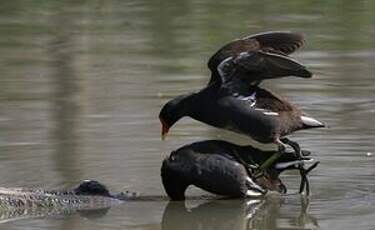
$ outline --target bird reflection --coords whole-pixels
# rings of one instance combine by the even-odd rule
[[[189,230],[194,229],[215,230],[234,229],[238,230],[259,229],[315,229],[319,228],[318,222],[316,218],[308,213],[309,205],[309,200],[306,196],[294,195],[288,195],[270,194],[262,199],[216,199],[212,197],[209,198],[201,196],[188,198],[186,201],[169,201],[165,207],[160,224],[161,230]],[[56,217],[67,217],[75,214],[81,218],[94,221],[107,215],[110,208],[103,208],[84,210],[61,210],[53,208],[47,209],[37,209],[33,210],[27,209],[19,210],[19,209],[0,212],[0,223],[4,223],[24,219],[36,218],[38,219]],[[125,216],[136,223],[139,221],[141,224],[135,226],[144,229],[159,229],[159,223],[144,223],[145,216],[140,216],[139,213],[156,213],[164,205],[167,198],[164,196],[146,196],[138,200],[127,201],[122,205],[118,206],[121,216]],[[148,203],[143,202],[153,202],[153,206]]]
[[[272,195],[264,199],[250,200],[213,200],[202,203],[193,207],[188,207],[188,202],[176,202],[170,201],[166,207],[162,219],[161,227],[163,230],[176,229],[184,230],[197,229],[203,229],[207,230],[212,229],[218,230],[225,229],[286,229],[291,227],[301,229],[314,229],[318,227],[318,222],[314,217],[307,213],[309,201],[303,197],[298,211],[294,210],[284,210],[282,203],[286,200],[282,196],[276,195]],[[289,206],[284,209],[290,209]]]
[[[298,226],[305,227],[306,225],[310,225],[314,226],[313,230],[314,229],[317,227],[319,227],[318,222],[318,220],[314,217],[311,215],[309,213],[308,215],[310,198],[305,196],[301,196],[300,201],[300,206],[301,208],[300,215],[299,215],[295,217],[289,217],[291,218],[286,217],[286,219],[289,219],[289,224],[292,226]],[[310,228],[305,228],[308,229],[312,229]]]

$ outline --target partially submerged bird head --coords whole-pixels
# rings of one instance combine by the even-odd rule
[[[75,188],[73,190],[75,195],[91,195],[106,196],[110,196],[109,190],[108,190],[106,186],[97,181],[93,180],[84,180]]]
[[[180,156],[174,152],[172,152],[169,157],[165,158],[162,164],[161,170],[161,174],[162,182],[167,193],[169,197],[173,200],[185,200],[185,191],[190,184],[191,184],[188,178],[189,174],[187,172],[190,170],[186,167],[189,167],[189,165],[184,165],[185,161],[180,159],[179,160]]]

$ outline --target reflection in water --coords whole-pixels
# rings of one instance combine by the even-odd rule
[[[100,218],[106,215],[107,215],[108,212],[110,208],[108,207],[109,208],[104,208],[93,210],[81,210],[77,212],[80,216],[81,217],[87,219],[95,219]]]
[[[56,151],[53,156],[56,167],[56,171],[60,173],[64,182],[70,182],[72,178],[80,178],[80,164],[79,159],[80,153],[79,149],[80,137],[78,134],[79,130],[80,100],[78,96],[79,90],[79,82],[74,66],[74,37],[71,30],[73,24],[71,18],[62,11],[58,11],[56,14],[52,15],[51,21],[54,27],[52,41],[49,48],[49,52],[51,56],[51,67],[54,71],[53,77],[55,88],[53,98],[53,117],[55,124],[52,140],[56,141]]]
[[[50,45],[51,65],[54,70],[53,76],[55,83],[55,87],[53,99],[53,118],[56,123],[54,129],[54,134],[52,139],[56,142],[55,152],[52,156],[56,167],[56,171],[61,175],[63,182],[70,182],[72,178],[80,178],[80,164],[79,159],[80,153],[79,148],[80,137],[78,134],[79,130],[80,98],[78,97],[79,89],[79,81],[74,68],[74,37],[71,29],[73,26],[73,18],[69,17],[64,10],[59,10],[53,15],[51,19],[53,31],[53,39]],[[77,225],[77,221],[65,221],[58,229],[72,229]]]
[[[95,204],[88,210],[78,210],[62,208],[44,207],[32,209],[0,210],[0,223],[12,222],[16,220],[74,216],[79,218],[64,218],[60,229],[70,229],[76,225],[72,225],[80,219],[90,220],[94,223],[106,218],[115,219],[117,218],[129,220],[133,223],[132,227],[148,229],[159,229],[159,222],[161,230],[172,230],[177,229],[181,230],[202,229],[207,230],[211,229],[215,230],[228,229],[244,230],[251,229],[284,229],[288,228],[305,229],[315,229],[319,227],[317,220],[311,215],[308,212],[309,201],[306,197],[297,195],[289,196],[282,196],[275,194],[271,194],[264,199],[232,200],[220,199],[208,200],[204,197],[193,197],[183,202],[170,201],[165,203],[166,197],[152,196],[147,196],[141,197],[137,200],[127,201],[119,205],[114,205],[112,208],[117,211],[110,212],[110,208],[101,208],[95,209]],[[150,215],[154,215],[159,212],[162,212],[161,220],[154,223],[149,223],[146,218]],[[162,210],[163,205],[165,207],[163,212]]]
[[[93,220],[105,216],[110,208],[105,208],[89,210],[79,210],[79,211],[64,209],[60,210],[55,208],[48,208],[24,209],[4,210],[0,210],[0,224],[5,223],[22,220],[29,219],[43,219],[49,217],[61,217],[70,215],[74,214],[78,214],[80,217]],[[70,229],[75,226],[74,222],[69,222],[62,225],[59,229]]]
[[[170,201],[165,209],[162,220],[162,229],[165,230],[179,229],[183,230],[196,229],[246,229],[246,211],[247,207],[246,202],[238,200],[233,201],[219,200],[214,200],[199,205],[199,206],[189,209],[185,207],[185,202],[176,202]],[[254,201],[255,203],[249,207],[255,209],[262,205],[262,201]]]
[[[299,229],[312,229],[318,227],[317,220],[307,213],[308,207],[308,200],[301,198],[299,211],[291,210],[282,210],[283,197],[277,196],[271,196],[263,200],[214,200],[202,203],[192,208],[187,208],[185,202],[176,202],[170,201],[166,207],[163,216],[161,225],[163,230],[176,229],[213,229],[217,230],[222,229],[237,229],[241,230],[250,229],[284,229],[283,225],[295,227]]]

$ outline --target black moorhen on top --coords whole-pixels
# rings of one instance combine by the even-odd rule
[[[295,131],[305,129],[324,127],[324,124],[314,119],[303,114],[299,109],[280,97],[262,88],[245,84],[239,84],[235,81],[225,85],[229,87],[223,87],[216,83],[209,86],[198,92],[177,97],[168,102],[162,109],[159,115],[160,120],[162,124],[162,136],[166,135],[170,127],[182,117],[188,116],[194,119],[210,125],[239,133],[252,137],[253,139],[262,143],[276,143],[283,151],[285,148],[285,144],[289,144],[299,153],[299,148],[298,144],[287,139],[285,136]]]
[[[262,176],[254,178],[251,171],[247,171],[242,160],[248,165],[255,167],[266,161],[276,151],[262,151],[251,146],[240,146],[225,141],[213,140],[194,143],[184,146],[173,152],[163,162],[161,170],[162,181],[165,189],[170,198],[174,200],[181,200],[185,199],[185,191],[189,185],[194,185],[207,191],[217,194],[232,197],[238,197],[259,196],[263,195],[268,191],[276,191],[282,193],[286,193],[287,189],[280,179],[279,174],[286,170],[299,169],[299,166],[304,164],[304,160],[313,160],[307,157],[302,160],[297,159],[294,154],[288,153],[284,154],[265,170]]]
[[[283,55],[292,52],[303,44],[303,37],[297,34],[282,32],[273,32],[251,36],[244,39],[235,41],[219,50],[209,61],[209,66],[212,70],[211,84],[197,93],[190,94],[177,97],[168,102],[162,109],[159,115],[162,126],[162,138],[166,135],[170,127],[182,117],[187,116],[213,126],[244,134],[262,143],[276,143],[283,152],[286,144],[290,145],[299,154],[300,149],[298,144],[289,140],[285,136],[297,130],[313,128],[324,127],[323,123],[305,115],[297,108],[284,99],[256,85],[263,79],[294,75],[305,77],[312,77],[309,71],[302,65]],[[213,68],[217,65],[217,71]],[[253,47],[253,43],[258,46]],[[219,64],[219,60],[224,60]],[[281,53],[281,55],[273,53]]]
[[[305,40],[303,34],[288,32],[272,31],[270,32],[260,33],[243,38],[235,40],[227,44],[217,51],[208,61],[208,66],[211,71],[211,77],[209,84],[217,81],[221,82],[225,82],[229,80],[233,77],[238,78],[242,78],[252,85],[258,85],[262,80],[290,76],[294,76],[306,78],[310,78],[312,75],[305,67],[286,55],[293,53],[296,50],[304,45]]]

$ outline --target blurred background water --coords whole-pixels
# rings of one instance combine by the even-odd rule
[[[224,139],[241,143],[248,143],[243,137],[207,126],[187,118],[174,127],[166,141],[160,141],[160,126],[157,115],[162,105],[172,97],[202,88],[208,80],[209,73],[205,61],[221,46],[232,39],[267,30],[289,30],[303,32],[307,38],[307,45],[294,55],[316,74],[312,80],[289,78],[266,82],[262,85],[288,98],[306,112],[328,124],[330,128],[300,132],[292,136],[304,148],[312,151],[315,158],[323,163],[311,174],[312,194],[309,208],[306,212],[298,197],[286,197],[247,204],[241,201],[225,201],[197,204],[169,203],[165,201],[151,202],[135,202],[114,208],[100,218],[89,219],[77,214],[58,218],[32,219],[6,224],[7,229],[29,228],[34,229],[116,229],[120,227],[131,229],[204,229],[372,229],[375,225],[375,155],[375,57],[375,1],[363,0],[296,1],[198,0],[153,1],[149,0],[33,1],[14,0],[0,2],[0,186],[19,186],[61,188],[72,186],[83,179],[96,179],[108,185],[111,190],[132,190],[148,195],[164,195],[159,174],[162,159],[172,150],[182,145],[205,139]],[[291,174],[284,176],[290,187],[297,187],[298,178]]]

